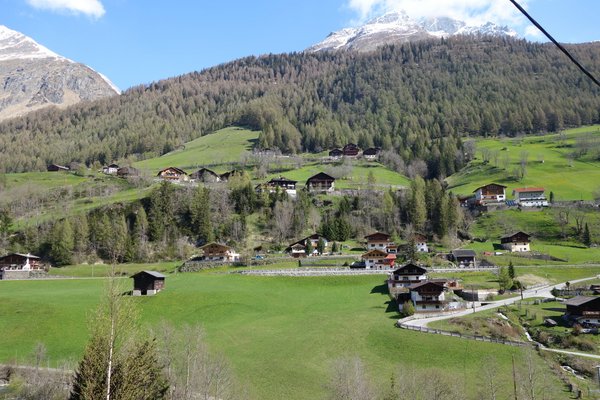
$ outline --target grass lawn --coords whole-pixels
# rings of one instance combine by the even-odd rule
[[[194,172],[194,168],[205,165],[227,163],[240,161],[241,155],[246,151],[252,151],[255,142],[258,138],[260,132],[237,127],[229,127],[201,137],[185,144],[183,148],[174,151],[159,157],[141,161],[134,163],[135,167],[145,170],[149,170],[155,174],[159,170],[171,166],[177,167],[185,170],[189,173]]]
[[[403,330],[393,327],[398,315],[388,303],[389,299],[381,276],[298,278],[282,277],[274,278],[207,273],[174,274],[167,278],[166,289],[157,296],[130,299],[139,304],[143,323],[149,325],[168,320],[177,325],[199,323],[206,329],[208,342],[213,350],[223,352],[230,361],[237,377],[248,388],[251,399],[311,399],[324,398],[332,361],[342,356],[360,356],[366,362],[368,374],[380,385],[386,385],[397,366],[420,369],[436,366],[453,373],[467,393],[475,394],[480,383],[475,378],[486,355],[493,355],[499,368],[499,374],[508,379],[511,373],[511,355],[520,363],[522,349]],[[0,350],[0,362],[16,357],[23,361],[38,341],[45,342],[52,360],[78,358],[81,354],[87,337],[86,320],[98,302],[105,283],[100,279],[76,280],[0,281],[0,333],[4,339]],[[559,383],[553,382],[551,386],[560,390]],[[129,279],[122,280],[129,285]]]
[[[567,155],[574,150],[573,145],[578,137],[585,135],[600,136],[599,126],[589,126],[565,131],[565,141],[561,140],[558,134],[542,136],[531,136],[520,138],[504,138],[480,139],[476,140],[477,149],[477,159],[471,162],[466,168],[446,179],[452,192],[460,194],[470,194],[478,187],[493,182],[508,186],[507,194],[510,199],[513,188],[521,187],[545,187],[547,197],[552,190],[556,200],[590,200],[594,191],[600,186],[600,162],[584,159],[570,162]],[[527,154],[527,171],[523,180],[517,182],[513,177],[513,171],[519,167],[521,159]],[[489,163],[483,164],[481,150],[498,154],[497,158],[492,157]]]

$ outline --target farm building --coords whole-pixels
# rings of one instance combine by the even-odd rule
[[[475,251],[471,250],[459,249],[451,251],[449,259],[454,262],[460,267],[476,267],[476,255]]]
[[[566,309],[565,315],[570,319],[577,321],[579,323],[587,325],[593,325],[597,326],[600,325],[600,297],[596,296],[577,296],[564,302]]]
[[[244,172],[239,170],[231,170],[233,171],[229,171],[222,174],[220,176],[221,181],[226,182],[230,179],[235,176],[240,176],[244,174]]]
[[[530,252],[530,237],[532,236],[520,231],[513,234],[505,236],[501,238],[501,244],[503,248],[512,252]]]
[[[342,150],[337,148],[336,148],[328,152],[329,157],[334,160],[340,159],[344,154]]]
[[[173,167],[168,167],[158,172],[157,177],[160,179],[173,182],[179,182],[188,181],[189,177],[187,173],[179,168]]]
[[[513,195],[515,199],[516,204],[522,207],[548,207],[548,202],[545,196],[545,189],[541,187],[533,188],[518,188],[513,190]]]
[[[117,176],[123,178],[138,176],[140,175],[140,171],[137,169],[133,167],[129,166],[125,166],[118,169],[116,173]]]
[[[116,172],[120,169],[119,165],[113,163],[113,164],[108,165],[103,167],[102,170],[103,174],[114,175],[118,173]]]
[[[69,167],[55,164],[51,164],[47,166],[47,171],[50,172],[69,171]]]
[[[15,279],[25,279],[29,277],[31,271],[40,271],[45,270],[45,266],[41,263],[41,259],[35,255],[27,254],[13,253],[0,257],[0,280]]]
[[[221,182],[221,176],[215,172],[206,168],[202,168],[197,171],[191,174],[190,178],[198,182],[211,183]]]
[[[500,203],[506,201],[506,186],[498,184],[493,183],[480,187],[474,190],[476,203],[482,205],[493,203]]]
[[[380,148],[376,147],[374,148],[369,148],[363,151],[363,157],[366,159],[370,160],[374,160],[378,157],[381,150]]]
[[[142,271],[132,276],[134,282],[133,285],[133,296],[148,295],[153,295],[159,292],[164,288],[165,280],[165,275],[154,271]]]
[[[306,189],[310,192],[330,192],[334,190],[335,184],[335,178],[325,173],[321,172],[309,178],[306,182]]]

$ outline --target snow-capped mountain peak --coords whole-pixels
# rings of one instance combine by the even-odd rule
[[[99,99],[120,93],[119,89],[108,79],[87,66],[73,61],[59,55],[39,44],[34,40],[21,33],[0,25],[0,82],[4,83],[0,87],[0,121],[5,119],[23,115],[29,112],[50,106],[65,107],[82,101]]]
[[[0,60],[29,59],[41,59],[45,58],[66,59],[62,57],[36,42],[32,39],[19,32],[10,29],[3,25],[0,25]]]
[[[412,19],[403,11],[392,11],[372,19],[362,26],[354,28],[347,28],[332,33],[323,41],[309,48],[308,51],[319,51],[344,49],[348,50],[367,51],[373,50],[381,45],[389,43],[414,41],[432,38],[447,37],[460,34],[471,35],[517,36],[516,32],[506,27],[501,27],[490,22],[482,25],[470,25],[465,22],[446,17]]]

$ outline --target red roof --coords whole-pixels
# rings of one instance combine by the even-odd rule
[[[532,192],[543,192],[546,190],[542,187],[533,187],[531,188],[517,188],[512,191],[519,193]]]

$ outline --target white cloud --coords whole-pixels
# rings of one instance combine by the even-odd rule
[[[508,25],[513,28],[524,24],[524,19],[517,9],[507,1],[493,0],[347,0],[348,7],[357,13],[361,21],[390,10],[404,10],[412,18],[445,16],[465,21],[471,23],[478,24],[490,21],[502,25]],[[527,3],[534,0],[523,0],[519,3],[526,8]]]
[[[81,14],[96,18],[102,17],[105,13],[105,9],[100,0],[26,0],[29,5],[35,8],[61,12],[65,12],[72,13],[77,15]]]
[[[542,37],[544,36],[542,32],[536,27],[534,25],[530,25],[525,28],[525,35],[529,37],[538,38]]]

